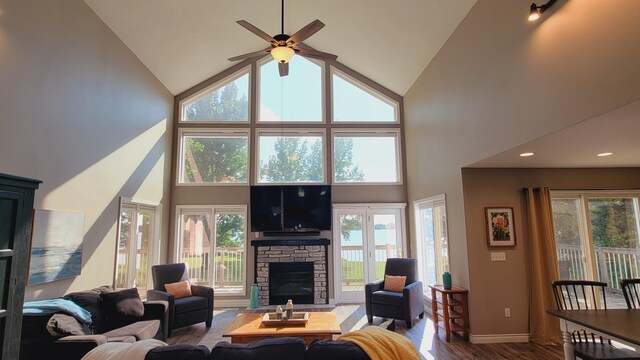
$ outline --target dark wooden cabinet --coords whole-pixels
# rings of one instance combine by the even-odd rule
[[[34,193],[41,181],[13,176],[0,173],[0,342],[2,346],[1,359],[18,359],[21,333],[22,317],[22,311],[28,267],[29,249],[32,227]]]

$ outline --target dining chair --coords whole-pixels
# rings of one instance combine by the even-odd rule
[[[552,286],[556,303],[559,310],[590,310],[607,309],[606,298],[606,292],[607,284],[603,282],[583,280],[560,280],[552,282]],[[610,340],[605,340],[601,337],[583,329],[573,331],[572,335],[575,357],[586,360],[603,360],[607,359],[628,360],[636,360],[640,359],[640,354],[634,351],[618,348],[612,345]]]
[[[620,281],[620,285],[623,291],[623,293],[628,309],[640,309],[640,278],[634,278],[632,279],[623,279]]]

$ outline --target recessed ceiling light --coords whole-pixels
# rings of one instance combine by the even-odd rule
[[[604,157],[609,156],[614,154],[611,152],[602,152],[604,153],[599,153],[595,156],[602,157]]]
[[[520,157],[529,157],[534,155],[534,153],[532,152],[524,152],[526,153],[522,153],[521,152]]]

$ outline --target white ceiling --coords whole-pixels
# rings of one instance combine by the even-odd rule
[[[182,92],[233,65],[226,58],[265,48],[269,45],[234,22],[243,18],[273,36],[280,32],[280,1],[276,0],[84,0],[94,11],[168,89],[174,95]],[[304,42],[313,48],[338,55],[339,61],[400,95],[404,95],[446,41],[477,0],[404,0],[400,1],[378,0],[286,0],[285,5],[285,32],[290,35],[313,20],[319,19],[326,24],[325,28]]]
[[[620,108],[516,147],[472,164],[468,167],[514,167],[521,168],[560,167],[640,167],[640,99]],[[613,155],[606,157],[597,157],[596,153],[613,152]],[[527,157],[522,157],[518,155],[525,152],[534,152],[535,156]]]

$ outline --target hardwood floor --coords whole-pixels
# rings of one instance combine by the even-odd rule
[[[468,359],[546,359],[563,359],[562,346],[544,346],[528,343],[486,344],[474,344],[467,342],[456,336],[453,336],[450,343],[445,342],[442,331],[436,336],[432,322],[427,316],[422,320],[415,319],[411,329],[406,328],[404,321],[396,321],[396,332],[407,336],[415,345],[424,359],[430,360],[435,359],[451,360]],[[214,313],[212,327],[207,329],[203,323],[179,329],[173,330],[173,336],[166,341],[170,344],[187,343],[204,345],[211,348],[219,341],[229,341],[229,339],[221,337],[223,332],[238,314],[246,309],[230,308],[225,309],[217,309]],[[330,311],[335,312],[343,333],[359,329],[368,326],[365,313],[364,305],[340,305]],[[374,318],[374,324],[379,324],[386,319],[380,318]],[[296,308],[296,312],[304,309]]]

